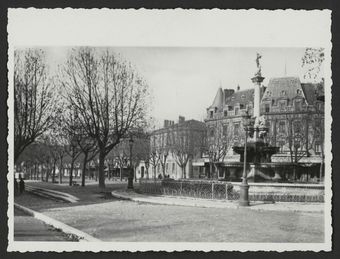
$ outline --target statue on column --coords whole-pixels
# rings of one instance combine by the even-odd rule
[[[255,73],[255,77],[257,76],[261,77],[262,76],[261,73],[261,68],[260,59],[262,58],[261,54],[257,53],[256,62],[257,68],[257,72]]]

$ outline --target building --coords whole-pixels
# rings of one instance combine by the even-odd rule
[[[315,181],[321,177],[323,168],[324,114],[323,82],[317,84],[303,83],[296,77],[271,78],[267,86],[260,85],[260,115],[264,117],[269,131],[266,137],[266,142],[273,146],[281,147],[279,153],[272,157],[272,163],[293,163],[308,169],[294,176],[294,180],[301,181]],[[238,86],[236,90],[219,88],[211,106],[207,107],[207,116],[205,120],[207,128],[207,139],[208,149],[203,158],[194,162],[203,172],[203,177],[226,177],[228,173],[227,164],[239,161],[239,155],[235,154],[232,147],[244,144],[245,132],[242,125],[242,116],[247,110],[250,115],[254,115],[254,89],[241,90]]]
[[[184,116],[179,116],[179,119],[177,123],[165,119],[163,128],[155,130],[150,134],[150,150],[148,159],[144,160],[137,169],[137,178],[142,177],[142,170],[145,178],[163,178],[167,177],[175,179],[196,177],[192,164],[193,159],[201,157],[203,153],[205,145],[206,130],[205,123],[195,120],[185,120]]]

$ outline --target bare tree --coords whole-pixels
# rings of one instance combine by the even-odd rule
[[[70,103],[76,110],[79,116],[82,126],[90,137],[96,141],[99,152],[99,187],[105,188],[105,182],[104,163],[106,155],[126,136],[131,128],[141,125],[144,121],[146,109],[145,99],[147,95],[147,85],[135,71],[132,66],[108,50],[98,50],[90,48],[74,49],[70,55],[64,70],[61,82],[68,90],[68,99]]]
[[[197,156],[200,158],[205,148],[205,141],[206,133],[205,128],[199,127],[199,128],[191,122],[187,122],[186,126],[182,128],[179,124],[171,130],[170,146],[171,150],[176,162],[181,169],[183,178],[187,178],[186,169],[189,160]]]
[[[53,121],[52,117],[54,104],[52,91],[47,74],[47,70],[44,59],[44,52],[40,50],[27,49],[29,50],[16,50],[14,53],[14,123],[14,159],[16,161],[25,148],[32,143],[48,129]]]
[[[208,128],[207,135],[208,133],[207,140],[207,153],[209,158],[210,168],[210,173],[209,178],[213,176],[213,167],[217,171],[221,170],[218,164],[223,162],[227,154],[234,144],[233,139],[234,135],[233,134],[231,125],[216,122],[216,124],[212,127]]]
[[[324,136],[325,138],[324,129],[324,119],[323,102],[321,101],[316,101],[314,105],[316,112],[314,121],[312,125],[314,134],[313,135],[315,142],[319,144],[320,150],[315,152],[319,154],[319,155],[321,159],[319,175],[320,182],[322,179],[323,171],[325,154],[324,153]]]
[[[125,140],[115,146],[107,156],[107,157],[112,158],[115,160],[119,167],[119,173],[120,179],[122,182],[123,176],[123,171],[124,167],[127,167],[128,163],[129,151],[128,146]]]
[[[155,180],[156,176],[156,169],[159,163],[159,159],[160,159],[157,151],[156,142],[155,136],[152,136],[150,140],[150,147],[149,164],[152,166],[153,170],[153,177]]]
[[[169,155],[171,148],[170,139],[170,135],[168,131],[167,133],[163,133],[160,137],[163,138],[159,140],[158,143],[157,151],[159,162],[162,168],[162,173],[164,179],[165,177],[166,169],[166,165],[167,159]]]
[[[95,158],[98,153],[98,148],[97,150],[96,142],[92,139],[88,137],[82,129],[80,129],[81,131],[76,139],[77,139],[77,143],[79,148],[83,155],[82,177],[82,181],[81,186],[84,187],[85,185],[85,178],[86,174],[87,166],[88,163]]]

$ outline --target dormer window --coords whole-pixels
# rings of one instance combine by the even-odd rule
[[[210,118],[213,118],[214,112],[212,111],[210,111]]]
[[[296,93],[297,91],[297,95],[301,95],[301,90],[299,89],[297,89]]]
[[[301,112],[301,101],[299,100],[295,100],[294,105],[295,107],[295,111],[299,112],[300,110]]]
[[[266,95],[269,97],[272,95],[271,91],[267,91]]]
[[[217,107],[215,107],[215,114],[217,111]]]
[[[285,96],[286,95],[286,91],[284,90],[281,91],[281,96]]]

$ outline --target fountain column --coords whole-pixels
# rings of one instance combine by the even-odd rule
[[[260,75],[256,74],[255,77],[254,77],[251,79],[254,84],[255,89],[254,90],[254,108],[253,117],[258,118],[260,117],[260,104],[261,100],[260,99],[261,83],[262,83],[264,79],[265,78]]]

